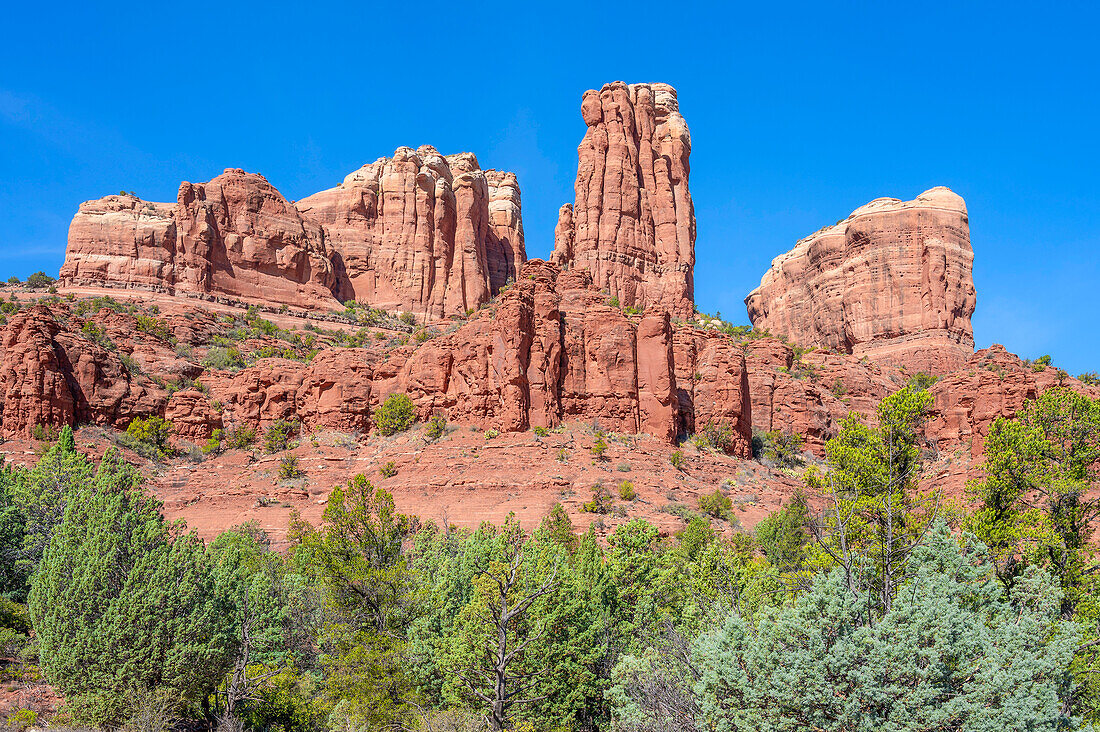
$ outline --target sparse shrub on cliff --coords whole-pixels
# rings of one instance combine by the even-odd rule
[[[399,315],[399,320],[406,325],[411,326],[416,326],[417,322],[415,314],[411,312],[404,312]]]
[[[433,442],[437,440],[445,434],[447,426],[447,421],[442,415],[436,415],[430,419],[425,430],[425,436],[428,441]]]
[[[568,451],[563,447],[558,450],[556,454],[556,460],[561,463],[566,463],[568,460]]]
[[[705,495],[699,497],[698,502],[699,508],[701,512],[714,518],[723,519],[727,520],[732,518],[732,500],[719,489],[715,489],[713,493]]]
[[[1034,372],[1041,372],[1051,365],[1051,355],[1043,355],[1030,364]]]
[[[618,494],[620,499],[626,501],[633,501],[637,496],[633,482],[628,480],[624,480],[618,484]]]
[[[379,473],[383,478],[387,478],[395,476],[398,473],[395,461],[388,461],[380,466]]]
[[[93,321],[89,320],[84,322],[81,328],[82,335],[91,342],[109,349],[114,349],[114,344],[103,329]]]
[[[232,427],[225,435],[225,449],[247,449],[251,447],[255,444],[257,436],[256,428],[246,424],[242,424]]]
[[[774,430],[763,433],[753,433],[753,457],[763,462],[768,462],[783,468],[792,468],[800,466],[805,462],[802,457],[803,447],[802,436],[796,433]]]
[[[737,436],[733,428],[728,422],[709,420],[697,436],[700,440],[695,444],[702,447],[709,447],[724,453],[732,453],[735,449]]]
[[[218,428],[213,430],[211,437],[206,441],[202,447],[203,454],[210,455],[216,455],[222,453],[222,442],[225,436],[224,430]]]
[[[621,307],[619,299],[617,296],[612,296],[607,302],[607,306],[617,309]]]
[[[122,364],[127,371],[132,374],[137,374],[141,373],[140,365],[130,354],[120,353],[119,358]]]
[[[670,457],[670,464],[678,470],[683,470],[685,462],[684,456],[682,450],[675,450]]]
[[[273,423],[266,431],[264,437],[264,448],[266,452],[271,453],[281,452],[292,446],[293,438],[299,433],[300,425],[296,419],[289,420],[279,419]]]
[[[403,394],[390,394],[374,413],[373,418],[374,423],[380,434],[384,436],[390,436],[406,430],[415,423],[415,406],[412,401],[407,395]]]
[[[582,505],[581,510],[588,513],[605,514],[610,513],[613,507],[612,497],[609,490],[601,483],[597,483],[592,487],[593,498]]]
[[[158,416],[150,416],[145,418],[139,417],[132,420],[124,433],[127,438],[121,442],[142,456],[152,459],[163,459],[174,453],[168,441],[174,429],[172,423]]]
[[[239,351],[236,347],[212,346],[207,352],[203,359],[202,365],[208,368],[226,370],[235,370],[244,366],[245,362]]]
[[[538,437],[545,437],[549,435],[549,431],[546,427],[542,426],[535,426],[532,430],[534,434]]]
[[[484,432],[484,436],[486,440],[494,439],[500,435],[499,429],[491,428]]]
[[[1100,385],[1100,373],[1094,372],[1086,372],[1078,375],[1076,378],[1083,383],[1089,385]]]
[[[40,442],[53,442],[57,440],[59,432],[55,426],[43,424],[35,424],[32,430],[32,438]]]
[[[138,314],[134,316],[136,329],[140,331],[156,337],[165,341],[170,341],[173,339],[171,331],[168,325],[165,321],[155,317]]]
[[[907,385],[914,390],[919,391],[926,391],[938,381],[938,377],[932,375],[922,371],[919,371],[911,375]]]
[[[15,286],[22,284],[21,280],[16,276],[12,276],[7,279],[7,284]]]
[[[278,473],[280,479],[292,479],[300,477],[304,474],[299,466],[299,458],[294,455],[286,455],[281,458],[279,466]]]

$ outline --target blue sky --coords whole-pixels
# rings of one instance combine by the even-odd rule
[[[204,181],[230,166],[262,173],[291,200],[334,185],[352,170],[403,145],[433,144],[443,152],[473,151],[483,166],[510,169],[519,174],[529,257],[549,254],[558,205],[571,199],[577,145],[585,131],[578,108],[583,91],[611,80],[668,82],[675,86],[693,138],[691,185],[698,221],[696,297],[699,308],[744,323],[744,300],[772,259],[802,237],[878,196],[909,198],[934,185],[950,185],[969,206],[978,302],[974,323],[979,348],[998,341],[1026,358],[1048,353],[1071,373],[1100,370],[1100,142],[1100,56],[1095,49],[1100,7],[1090,3],[785,3],[715,4],[558,2],[544,7],[516,3],[266,3],[199,5],[15,4],[6,9],[0,47],[0,276],[58,271],[69,221],[81,201],[126,189],[150,200],[173,201],[180,180]]]

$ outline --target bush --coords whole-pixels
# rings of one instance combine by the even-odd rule
[[[499,429],[491,428],[485,431],[484,434],[485,439],[488,440],[494,439],[500,435]]]
[[[23,283],[21,281],[17,276],[12,276],[8,278],[7,283],[11,285],[17,286]]]
[[[566,448],[559,448],[556,454],[556,460],[561,463],[566,463],[568,460],[568,453]]]
[[[216,455],[222,453],[222,441],[226,435],[221,428],[213,430],[212,435],[202,447],[202,452],[207,455]]]
[[[168,325],[165,321],[154,317],[139,314],[135,316],[135,323],[137,330],[154,336],[162,340],[169,341],[173,337]]]
[[[38,713],[29,709],[20,709],[12,712],[7,716],[6,723],[7,727],[18,732],[20,732],[36,725],[38,720]]]
[[[145,457],[154,458],[163,458],[173,453],[168,441],[173,429],[172,423],[158,416],[151,416],[146,418],[138,417],[131,421],[125,433],[133,442],[127,445]]]
[[[676,449],[670,457],[670,464],[678,470],[683,470],[685,461],[682,451]]]
[[[130,354],[120,353],[119,358],[124,368],[131,374],[138,374],[142,372],[139,364]]]
[[[278,474],[281,479],[291,479],[301,477],[303,474],[299,467],[299,460],[297,456],[293,455],[287,455],[281,458],[278,471]]]
[[[93,321],[89,320],[84,322],[81,328],[81,333],[90,341],[96,344],[104,347],[113,349],[114,345],[103,329],[102,329]]]
[[[266,452],[271,453],[281,452],[291,446],[292,438],[298,434],[300,426],[297,420],[291,420],[279,419],[270,426],[265,433],[264,440],[264,448]]]
[[[425,433],[426,438],[430,441],[436,441],[445,434],[447,425],[447,420],[443,417],[438,415],[431,418],[428,423]]]
[[[620,499],[626,501],[633,501],[637,496],[633,482],[625,479],[618,485],[618,494]]]
[[[716,422],[712,420],[707,422],[699,436],[703,439],[704,445],[727,454],[731,453],[735,450],[737,434],[728,422]]]
[[[1044,355],[1032,362],[1032,370],[1036,372],[1041,372],[1051,365],[1051,355]]]
[[[629,463],[621,463],[617,465],[617,470],[620,472],[630,472],[632,468]]]
[[[58,438],[59,432],[56,426],[41,424],[35,424],[32,430],[32,436],[36,441],[43,442],[55,442]]]
[[[582,505],[581,510],[588,513],[605,514],[610,513],[613,506],[610,491],[601,483],[597,483],[592,487],[593,498]]]
[[[395,461],[388,461],[381,466],[379,471],[381,476],[384,478],[394,477],[397,473],[397,469]]]
[[[234,347],[215,346],[209,348],[202,361],[202,365],[208,368],[228,370],[233,370],[238,369],[244,366],[245,362],[238,349]]]
[[[608,449],[608,444],[603,432],[596,432],[596,439],[591,449],[593,456],[598,460],[604,460]]]
[[[720,489],[716,489],[713,493],[699,497],[698,502],[699,508],[702,513],[711,517],[728,520],[732,515],[732,502],[730,498],[722,493]]]
[[[415,421],[415,407],[411,399],[405,394],[390,394],[374,414],[374,423],[380,433],[384,436],[391,436],[408,429]]]
[[[915,373],[911,376],[907,385],[913,389],[919,391],[926,391],[938,381],[938,377],[934,376],[922,371]]]
[[[758,433],[753,435],[753,457],[763,462],[769,462],[779,467],[794,468],[802,465],[804,461],[802,457],[803,445],[802,437],[796,433],[775,430],[764,433]]]
[[[233,427],[225,436],[225,449],[248,449],[256,443],[257,432],[254,427],[244,424]]]
[[[26,287],[34,289],[39,289],[48,287],[56,281],[53,277],[46,275],[43,271],[39,271],[28,276],[26,283]]]

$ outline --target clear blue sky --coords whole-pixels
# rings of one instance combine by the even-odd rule
[[[744,300],[772,259],[800,238],[878,196],[910,198],[933,185],[950,185],[969,206],[978,303],[974,323],[979,348],[998,341],[1027,358],[1047,353],[1071,373],[1100,369],[1100,194],[1098,6],[1094,3],[772,3],[688,5],[673,3],[555,3],[540,11],[516,1],[501,4],[349,3],[164,4],[16,3],[5,9],[0,60],[0,275],[56,272],[62,262],[68,222],[81,201],[127,189],[149,200],[172,201],[181,180],[204,181],[230,166],[262,173],[291,200],[334,185],[348,172],[403,145],[433,144],[445,153],[472,150],[483,166],[511,169],[520,177],[529,257],[549,254],[558,205],[572,200],[582,92],[610,80],[673,83],[693,137],[691,186],[698,220],[696,289],[699,308],[745,322]]]

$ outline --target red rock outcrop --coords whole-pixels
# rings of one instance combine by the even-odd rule
[[[691,135],[679,110],[676,91],[667,84],[632,84],[617,82],[584,93],[581,112],[588,129],[578,149],[578,169],[573,207],[561,207],[552,262],[589,271],[596,286],[616,297],[623,306],[666,311],[676,318],[687,319],[694,313],[693,267],[696,232],[693,205],[688,186]]]
[[[687,325],[673,329],[666,312],[650,312],[637,319],[628,317],[593,286],[587,271],[562,272],[555,266],[535,259],[525,265],[518,280],[484,311],[457,330],[420,344],[403,346],[385,356],[365,349],[325,349],[308,366],[280,359],[264,359],[238,372],[213,371],[201,378],[210,395],[204,404],[189,390],[174,394],[166,412],[192,438],[206,437],[216,426],[246,423],[264,426],[276,420],[297,417],[305,427],[367,431],[371,412],[392,392],[410,395],[422,420],[439,413],[457,423],[511,432],[581,421],[599,424],[600,429],[631,434],[646,433],[670,442],[688,425],[717,421],[729,423],[735,433],[734,454],[748,456],[751,442],[751,417],[744,357],[732,340]],[[705,383],[688,383],[686,403],[677,379],[679,373],[705,373]],[[682,342],[691,344],[685,363],[680,363]],[[221,406],[217,417],[206,406],[215,401]]]
[[[930,389],[934,398],[933,413],[925,431],[928,438],[943,451],[961,448],[973,459],[984,453],[984,441],[990,425],[998,417],[1013,418],[1027,402],[1053,386],[1064,386],[1096,399],[1100,398],[1100,387],[1087,385],[1049,366],[1038,371],[999,344],[976,352],[961,369],[938,380]]]
[[[95,424],[125,427],[133,417],[164,413],[166,393],[154,385],[139,383],[117,354],[80,333],[80,321],[63,328],[46,305],[36,305],[14,315],[0,333],[0,392],[3,408],[0,418],[0,434],[29,436],[37,425]]]
[[[349,175],[341,185],[291,204],[261,176],[231,168],[207,183],[181,185],[176,204],[146,202],[126,194],[83,203],[70,226],[68,247],[61,275],[62,285],[133,287],[171,293],[214,293],[250,301],[292,305],[313,309],[330,309],[351,298],[389,310],[407,311],[435,318],[461,314],[484,303],[514,277],[525,259],[519,189],[514,174],[481,170],[471,153],[444,157],[427,145],[416,151],[401,147],[391,159],[383,158]]]
[[[914,200],[878,199],[854,211],[847,219],[799,241],[792,250],[776,258],[757,289],[745,299],[752,325],[807,347],[821,347],[940,375],[961,366],[973,352],[971,317],[976,305],[967,212],[963,199],[942,186],[923,193]]]
[[[344,283],[340,290],[342,299],[355,299],[383,309],[415,312],[437,318],[461,314],[484,303],[513,278],[525,259],[519,189],[514,174],[481,170],[474,155],[467,153],[443,157],[431,146],[398,149],[392,158],[382,158],[348,175],[341,185],[300,200],[297,204],[303,215],[322,224],[326,241],[338,252],[344,269]]]

